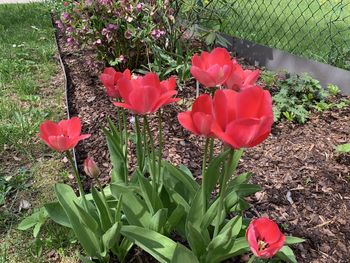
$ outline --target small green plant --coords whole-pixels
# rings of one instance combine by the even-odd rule
[[[270,86],[274,84],[276,80],[276,73],[272,71],[267,70],[263,70],[265,71],[262,71],[260,77],[263,82],[268,86]]]
[[[29,178],[28,170],[22,169],[20,169],[16,174],[12,175],[2,176],[1,174],[0,179],[0,206],[4,204],[6,200],[6,196],[7,197],[12,193],[22,190],[27,187],[29,187],[29,185],[27,182],[28,176]]]
[[[335,96],[339,94],[341,90],[340,89],[337,85],[329,84],[327,87],[328,90],[331,95]]]
[[[336,149],[337,152],[342,153],[350,153],[350,143],[345,143],[347,144],[342,144],[337,146]]]
[[[318,81],[307,75],[300,76],[296,75],[289,78],[280,80],[277,83],[279,90],[273,97],[274,107],[274,113],[275,121],[279,120],[283,117],[290,121],[295,121],[299,123],[305,123],[309,117],[311,110],[315,108],[321,110],[329,109],[329,104],[326,103],[327,94],[320,85]]]

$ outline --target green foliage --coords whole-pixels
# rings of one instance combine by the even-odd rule
[[[277,83],[279,90],[273,97],[274,109],[273,107],[275,121],[279,120],[283,117],[292,122],[305,123],[309,117],[312,109],[325,110],[331,107],[326,101],[328,95],[321,86],[318,81],[307,75],[303,75],[301,76],[291,76],[290,78],[279,80]]]
[[[341,90],[340,89],[337,85],[329,84],[327,87],[328,90],[331,95],[335,96],[339,94]]]
[[[342,153],[349,153],[350,151],[350,143],[345,143],[347,144],[342,144],[337,146],[336,149],[337,152]]]

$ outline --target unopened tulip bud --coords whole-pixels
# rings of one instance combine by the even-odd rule
[[[98,177],[100,174],[101,173],[97,165],[93,159],[92,157],[87,157],[84,162],[84,170],[87,175],[94,178]]]

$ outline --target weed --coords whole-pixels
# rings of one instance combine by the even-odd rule
[[[329,84],[327,87],[327,88],[331,95],[336,96],[340,93],[341,90],[340,89],[337,85]]]
[[[309,117],[311,110],[316,109],[320,111],[324,111],[333,107],[325,101],[328,95],[323,89],[317,80],[314,79],[307,75],[298,76],[296,75],[286,79],[278,80],[277,85],[279,89],[277,93],[273,96],[274,106],[274,113],[275,121],[277,121],[284,117],[289,121],[295,121],[299,123],[305,123]]]

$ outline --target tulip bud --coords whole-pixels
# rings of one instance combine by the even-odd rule
[[[87,157],[84,162],[84,170],[87,175],[94,178],[98,177],[100,174],[101,173],[97,165],[94,161],[92,157]]]

